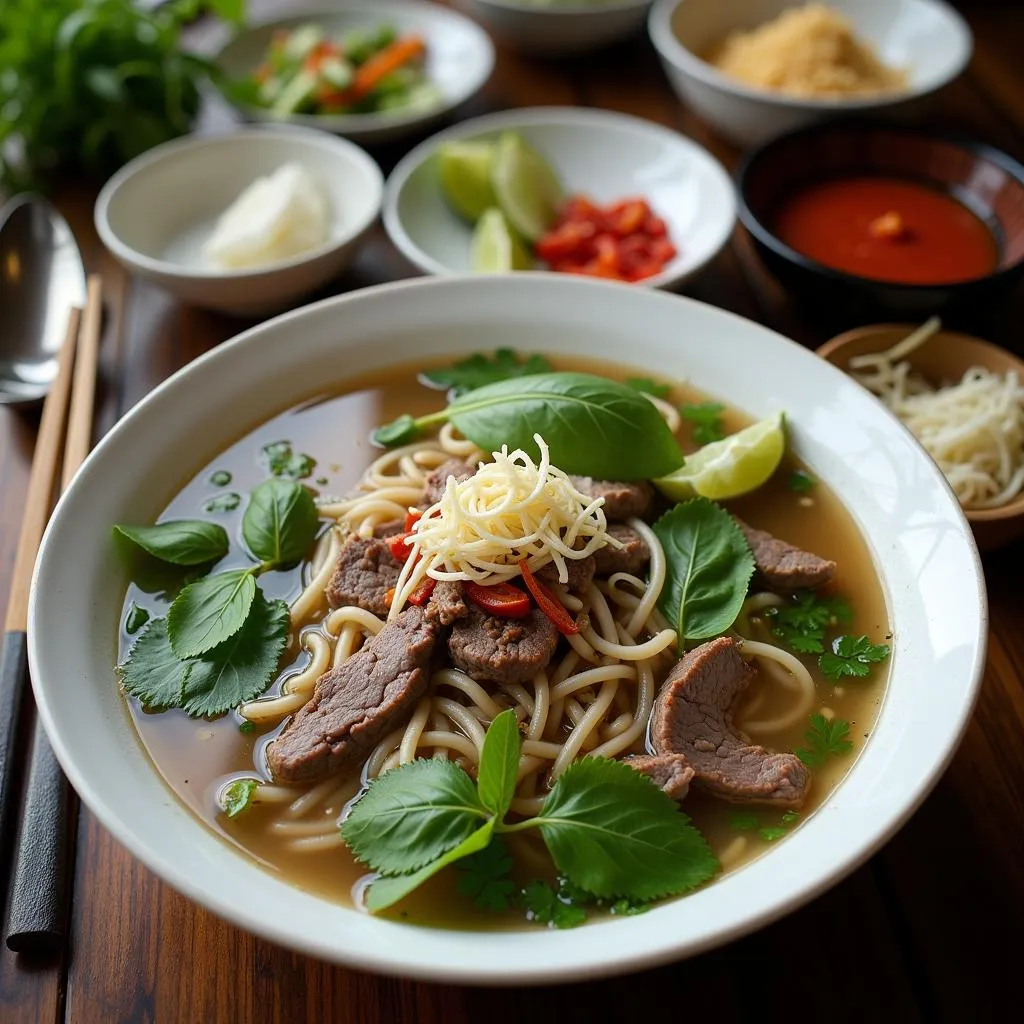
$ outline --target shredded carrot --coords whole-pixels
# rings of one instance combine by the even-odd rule
[[[354,104],[369,95],[383,78],[423,54],[426,48],[423,39],[418,36],[408,36],[395,41],[371,57],[356,69],[352,85],[344,90],[338,90],[325,97],[323,102],[338,107]]]

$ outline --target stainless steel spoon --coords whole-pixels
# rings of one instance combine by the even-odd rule
[[[86,297],[86,277],[81,255],[68,224],[46,199],[27,193],[14,198],[0,210],[0,404],[21,405],[43,400],[56,373],[57,355],[65,336],[70,308],[83,305]]]

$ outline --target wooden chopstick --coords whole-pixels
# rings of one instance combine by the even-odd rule
[[[66,335],[58,359],[58,369],[44,406],[31,467],[6,616],[2,656],[0,660],[0,870],[0,898],[6,888],[8,856],[15,831],[14,827],[18,770],[26,740],[27,718],[23,713],[24,698],[29,688],[27,653],[27,610],[31,576],[40,542],[53,500],[65,430],[80,321],[81,309],[72,308]]]
[[[18,953],[49,954],[62,948],[69,907],[70,875],[73,862],[72,834],[76,808],[69,784],[61,770],[37,714],[22,811],[21,828],[8,905],[7,946]],[[81,322],[71,403],[63,455],[62,492],[68,486],[91,448],[94,404],[102,314],[102,290],[99,275],[89,276],[86,304]]]

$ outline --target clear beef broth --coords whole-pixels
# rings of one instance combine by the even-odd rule
[[[356,484],[376,451],[368,440],[372,428],[405,412],[417,415],[438,409],[444,395],[422,385],[411,367],[360,382],[343,395],[318,399],[282,413],[250,431],[203,467],[169,502],[157,518],[210,518],[237,538],[246,494],[268,475],[260,451],[267,445],[287,439],[296,453],[309,453],[318,463],[306,483],[323,495],[342,495]],[[131,716],[149,756],[172,791],[218,835],[294,886],[349,905],[364,873],[344,848],[302,853],[291,851],[269,828],[281,805],[254,805],[236,820],[228,820],[216,807],[216,794],[231,776],[252,776],[260,748],[278,731],[244,733],[233,712],[213,721],[191,719],[181,712],[146,713],[134,698],[128,700]],[[855,613],[847,631],[879,639],[887,633],[884,599],[866,546],[848,512],[822,484],[801,495],[790,490],[786,482],[798,463],[790,458],[767,486],[729,506],[750,523],[839,564],[830,590],[845,595]],[[462,928],[522,924],[522,914],[503,916],[476,909],[454,890],[457,876],[450,870],[440,874],[389,913],[401,919]],[[744,849],[729,864],[730,871],[762,853],[770,843],[754,829],[736,832],[733,819],[738,811],[755,815],[760,828],[779,827],[781,814],[778,810],[739,807],[692,792],[683,806],[718,854],[729,848],[740,834],[747,838]],[[816,679],[818,705],[849,721],[856,754],[873,725],[884,690],[885,666],[877,668],[870,679],[838,687],[822,677],[811,659],[804,659]],[[123,624],[132,600],[156,616],[164,614],[169,603],[160,579],[137,579],[128,588],[121,620],[120,657],[132,646]],[[799,820],[817,808],[852,765],[853,756],[833,760],[814,771],[813,790]],[[293,598],[301,590],[301,569],[263,575],[260,582],[269,597]],[[553,359],[556,368],[584,370],[620,380],[637,373],[619,365]],[[772,737],[771,750],[793,750],[803,742],[806,719]],[[243,497],[236,509],[212,514],[203,510],[208,500],[233,492]],[[526,849],[517,856],[517,873],[523,882],[538,877],[539,869]],[[707,395],[680,385],[671,396],[674,402],[708,401]],[[758,712],[768,715],[784,709],[787,695],[771,693]],[[748,424],[749,418],[728,408],[723,417],[728,434]],[[245,555],[235,548],[218,568],[245,563]],[[293,646],[282,661],[282,671],[300,657]],[[231,473],[230,484],[213,483],[214,474]],[[689,427],[683,423],[681,440],[688,449]]]

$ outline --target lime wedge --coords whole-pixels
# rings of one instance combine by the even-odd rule
[[[530,269],[533,264],[532,258],[501,211],[493,207],[486,210],[478,221],[472,237],[470,261],[472,271],[479,273],[500,273],[509,271]]]
[[[480,218],[486,209],[497,204],[491,182],[496,147],[493,142],[468,141],[444,143],[439,150],[439,170],[441,185],[447,200],[456,213],[473,223]]]
[[[492,183],[498,205],[515,229],[529,242],[537,242],[553,225],[563,198],[563,189],[555,172],[537,152],[530,147],[515,133],[508,132],[499,137],[496,149],[492,173]]]
[[[687,457],[685,465],[670,475],[654,480],[655,486],[669,498],[679,502],[699,495],[716,501],[734,498],[754,490],[764,484],[778,468],[785,451],[784,413],[780,412],[774,416],[760,421],[720,441],[709,443]]]

